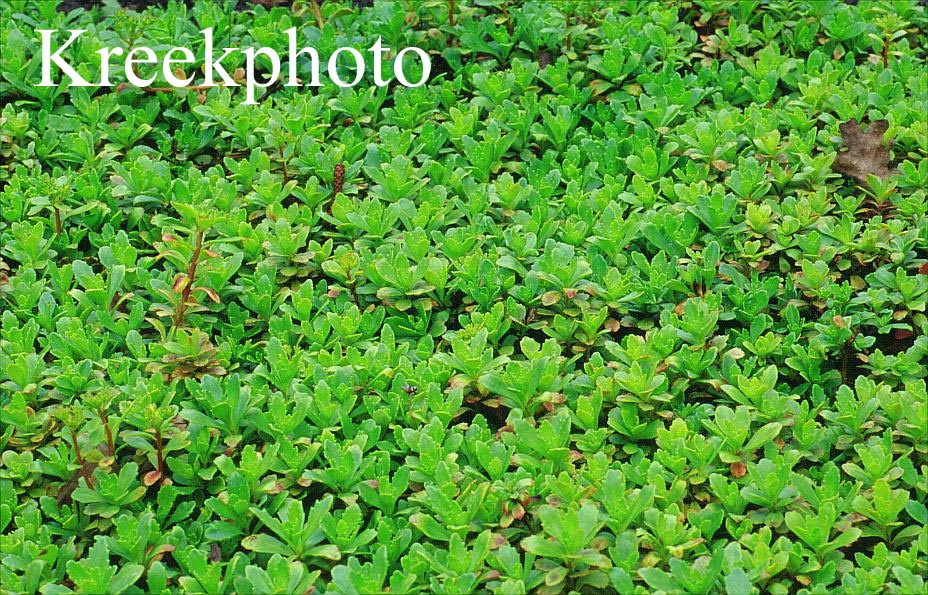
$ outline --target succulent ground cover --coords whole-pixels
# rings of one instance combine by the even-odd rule
[[[928,143],[925,9],[917,2],[446,2],[170,2],[135,13],[105,1],[86,11],[57,12],[55,2],[1,0],[0,156],[0,590],[4,593],[411,593],[415,592],[924,593],[928,558],[928,367]],[[282,32],[292,25],[324,58],[341,45],[419,46],[432,54],[431,80],[420,88],[268,88],[253,106],[242,106],[242,89],[40,88],[36,28],[89,30],[65,55],[92,77],[100,46],[164,48],[192,43],[211,25],[229,46],[286,48]]]

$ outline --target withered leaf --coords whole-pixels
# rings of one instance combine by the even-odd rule
[[[743,478],[747,471],[746,465],[740,461],[736,461],[730,465],[730,471],[732,476],[736,478]]]
[[[838,172],[853,178],[860,182],[866,183],[868,174],[872,174],[884,179],[896,172],[890,166],[890,149],[894,141],[891,138],[885,146],[883,142],[883,137],[888,128],[888,120],[880,120],[871,123],[866,131],[862,129],[856,119],[840,124],[839,128],[842,138],[847,150],[838,154],[832,169]]]
[[[147,473],[143,476],[143,484],[150,487],[159,480],[162,478],[161,474],[157,469],[151,471]]]

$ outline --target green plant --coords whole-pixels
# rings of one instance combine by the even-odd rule
[[[689,0],[675,3],[592,0],[322,0],[60,1],[0,0],[0,573],[2,593],[775,593],[923,593],[928,569],[928,315],[928,128],[924,116],[928,19],[918,0],[828,1]],[[252,66],[266,86],[251,105],[242,51],[207,59],[202,32],[210,27],[216,47],[259,48],[313,47],[321,64],[343,46],[421,47],[432,67],[422,86],[376,85],[370,62],[352,89],[315,74],[310,51],[279,66],[302,85],[270,80],[275,64],[257,53]],[[187,76],[220,65],[236,84],[175,89],[155,64],[137,60],[135,74],[156,79],[138,88],[113,61],[105,87],[43,86],[40,30],[83,31],[60,55],[88,80],[100,80],[100,48],[119,48],[123,60],[190,46],[194,57],[171,62]],[[347,49],[336,64],[343,81],[355,75]]]

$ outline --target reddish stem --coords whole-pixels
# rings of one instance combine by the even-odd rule
[[[100,415],[101,419],[105,432],[108,447],[110,456],[115,457],[115,449],[113,436],[110,427],[108,423],[108,417],[105,412],[101,412]]]
[[[333,197],[339,193],[342,192],[344,183],[345,167],[343,163],[339,163],[334,166],[333,183]]]
[[[182,322],[184,314],[194,283],[197,265],[202,251],[203,231],[198,229],[195,235],[195,247],[188,267],[186,283],[182,292],[181,302],[178,307],[174,322],[176,327]]]
[[[72,431],[71,435],[72,443],[78,463],[81,468],[81,473],[86,483],[88,488],[93,488],[93,481],[87,470],[86,465],[79,448],[77,440],[77,434]]]
[[[448,5],[449,25],[454,28],[455,25],[454,10],[454,0],[448,0]]]
[[[56,233],[59,237],[62,233],[62,223],[60,211],[58,206],[54,206],[54,210],[55,224]]]
[[[349,273],[348,280],[349,288],[356,306],[361,309],[360,299],[358,294],[355,280],[351,278]]]

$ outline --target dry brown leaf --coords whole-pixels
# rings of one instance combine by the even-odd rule
[[[870,124],[865,132],[856,120],[852,120],[839,125],[842,138],[847,150],[838,154],[834,164],[833,169],[838,172],[853,178],[860,182],[867,183],[867,174],[872,174],[884,179],[896,172],[890,165],[890,149],[893,143],[892,139],[884,146],[883,137],[888,128],[888,120],[879,120]]]
[[[736,478],[741,478],[745,475],[747,470],[745,464],[740,461],[736,461],[730,465],[730,471],[732,476]]]

